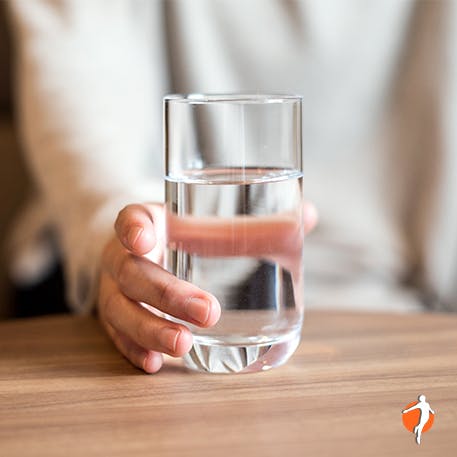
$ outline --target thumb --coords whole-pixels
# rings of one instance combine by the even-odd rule
[[[156,215],[164,210],[158,205],[130,204],[123,208],[118,215],[115,224],[115,229],[117,236],[125,248],[136,255],[143,255],[151,251],[155,246],[157,242],[156,229]]]

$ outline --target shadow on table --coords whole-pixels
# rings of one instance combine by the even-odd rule
[[[88,378],[103,377],[148,376],[141,370],[134,367],[119,353],[103,330],[95,317],[79,317],[64,315],[51,316],[7,321],[2,327],[2,333],[0,337],[0,373],[3,378],[17,379],[56,378],[84,377]],[[156,376],[161,376],[174,374],[191,375],[194,374],[183,366],[183,360],[165,356],[164,365]]]

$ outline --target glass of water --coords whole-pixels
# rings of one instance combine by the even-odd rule
[[[193,369],[215,373],[249,372],[265,370],[286,362],[298,346],[303,318],[303,212],[301,118],[301,97],[295,95],[193,94],[166,96],[164,101],[166,188],[166,240],[165,267],[181,279],[187,280],[217,297],[223,309],[219,322],[213,328],[201,328],[187,323],[193,334],[193,348],[184,358],[186,365]]]

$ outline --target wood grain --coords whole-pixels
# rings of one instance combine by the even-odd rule
[[[406,315],[315,312],[307,315],[302,344],[287,366],[263,373],[239,375],[212,375],[189,372],[176,360],[168,359],[165,367],[157,375],[145,375],[131,366],[113,348],[94,319],[66,316],[0,323],[0,456],[111,456],[323,456],[457,456],[457,316],[436,314]],[[401,422],[401,409],[423,392],[436,412],[434,427],[424,435],[421,447],[414,444],[413,435],[404,429]]]

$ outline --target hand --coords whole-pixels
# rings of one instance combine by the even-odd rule
[[[160,266],[164,245],[163,229],[165,216],[163,207],[159,205],[129,205],[120,212],[115,224],[116,235],[106,246],[102,256],[100,284],[98,303],[99,315],[103,326],[121,353],[136,366],[149,373],[157,372],[163,364],[162,352],[178,357],[189,351],[192,345],[192,335],[185,326],[169,321],[158,315],[158,310],[202,327],[214,326],[220,316],[220,305],[214,296],[185,281],[179,280]],[[179,240],[181,249],[207,256],[244,255],[269,258],[288,268],[293,274],[300,261],[301,249],[301,238],[313,228],[317,221],[317,214],[313,205],[305,203],[303,214],[303,226],[298,225],[285,214],[274,218],[243,219],[236,225],[231,220],[228,231],[224,221],[217,221],[169,217],[169,244]],[[242,233],[244,242],[240,244],[233,242]],[[144,307],[140,302],[153,307],[152,312]],[[214,238],[218,243],[207,243]]]
[[[167,213],[167,227],[168,243],[171,248],[181,250],[204,257],[231,257],[235,256],[261,258],[280,265],[296,277],[300,277],[302,248],[304,236],[312,230],[317,222],[317,213],[315,208],[310,202],[305,202],[302,209],[302,217],[297,217],[297,213],[287,211],[270,215],[240,215],[227,218],[216,216],[209,217],[189,216],[178,216],[174,214]]]
[[[158,265],[163,254],[163,240],[160,233],[163,229],[164,211],[161,205],[129,205],[120,212],[115,223],[116,236],[106,244],[102,257],[100,283],[98,298],[98,309],[101,323],[119,351],[134,365],[149,373],[157,372],[163,364],[162,352],[177,357],[188,352],[192,345],[192,336],[188,328],[159,316],[157,310],[202,327],[212,326],[218,321],[221,312],[219,303],[214,296],[185,281],[180,280]],[[145,308],[140,302],[155,308],[155,313]],[[148,259],[142,256],[148,252]]]

